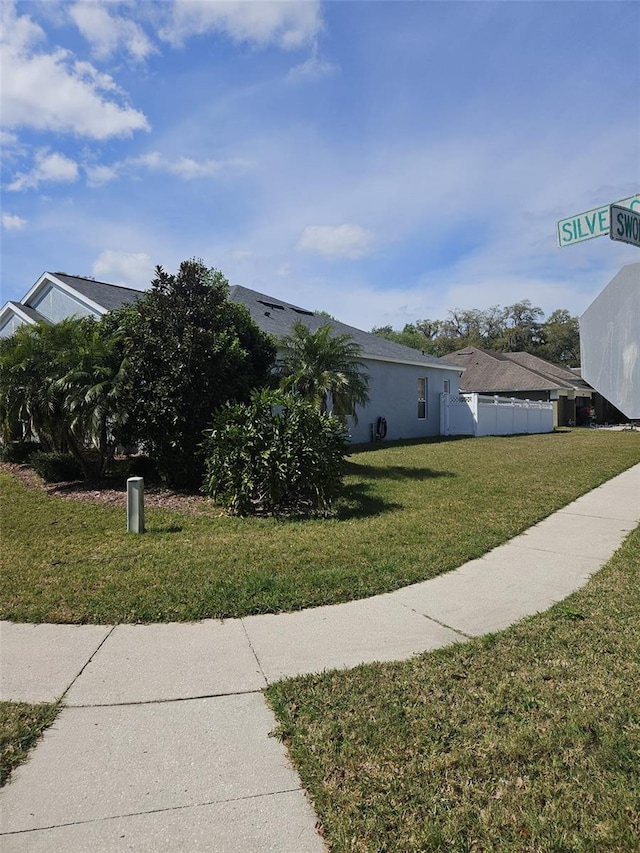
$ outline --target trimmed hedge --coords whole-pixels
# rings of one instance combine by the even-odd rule
[[[36,452],[31,456],[30,464],[34,471],[42,477],[47,482],[54,483],[82,479],[82,472],[79,464],[71,454],[54,452]]]

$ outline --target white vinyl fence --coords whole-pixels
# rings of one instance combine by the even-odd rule
[[[441,393],[440,429],[441,435],[469,435],[473,436],[500,435],[552,432],[554,427],[554,418],[553,403],[492,396],[485,396],[475,393],[453,395]]]

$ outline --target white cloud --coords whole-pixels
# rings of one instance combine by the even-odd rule
[[[331,257],[354,259],[360,258],[367,253],[372,241],[372,235],[365,229],[357,225],[343,224],[339,226],[308,226],[304,229],[297,246],[298,250],[314,252]]]
[[[88,62],[75,62],[70,51],[59,48],[49,52],[36,52],[36,45],[44,39],[43,31],[25,15],[16,15],[14,4],[7,2],[1,6],[2,33],[0,43],[2,51],[2,123],[5,128],[31,127],[40,130],[65,132],[96,139],[131,136],[134,131],[149,129],[146,117],[125,102],[119,89],[110,76],[99,72]]]
[[[118,178],[119,176],[119,169],[117,164],[114,166],[99,165],[93,166],[86,165],[83,167],[87,176],[87,184],[92,187],[100,186]]]
[[[160,32],[160,37],[174,45],[182,45],[187,37],[219,31],[237,43],[247,42],[263,47],[273,43],[285,49],[296,49],[313,41],[322,27],[322,20],[319,0],[248,0],[240,2],[232,0],[174,0],[170,21]]]
[[[94,55],[101,59],[109,58],[119,49],[124,49],[134,60],[141,61],[157,50],[140,26],[132,20],[110,14],[107,7],[97,0],[85,1],[76,3],[70,7],[69,14],[84,37],[91,44]]]
[[[35,189],[42,183],[74,183],[78,178],[79,170],[76,162],[59,153],[49,153],[46,149],[35,153],[35,166],[30,172],[19,173],[8,187],[9,191],[21,191],[27,189]]]
[[[312,55],[304,62],[290,69],[286,78],[293,82],[299,82],[318,79],[329,76],[339,71],[339,65],[323,59],[314,51]]]
[[[12,148],[18,144],[18,138],[16,134],[5,130],[0,130],[0,145],[3,150],[7,148]]]
[[[239,159],[219,160],[212,159],[199,161],[183,156],[176,160],[171,160],[163,156],[158,152],[152,152],[134,158],[130,158],[126,161],[126,165],[140,166],[159,171],[163,171],[177,176],[185,180],[214,177],[229,169],[243,169],[253,165],[248,161]]]
[[[27,224],[27,220],[13,214],[3,212],[1,216],[1,226],[6,230],[20,230]]]
[[[92,264],[92,275],[101,280],[136,288],[147,288],[154,276],[155,265],[153,264],[149,255],[143,252],[135,253],[113,250],[104,250]]]

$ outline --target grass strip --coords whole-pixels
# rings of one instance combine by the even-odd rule
[[[124,510],[66,500],[26,488],[9,475],[1,475],[3,546],[0,579],[0,618],[26,622],[92,623],[179,621],[241,616],[253,613],[286,611],[362,598],[436,576],[481,555],[640,460],[640,433],[576,430],[543,435],[428,441],[374,447],[353,453],[349,461],[345,493],[331,519],[229,518],[212,509],[208,517],[151,509],[147,513],[148,534],[127,534]]]
[[[428,853],[447,850],[456,853],[547,853],[638,853],[640,836],[640,527],[588,585],[551,609],[505,631],[399,663],[360,666],[356,669],[284,681],[269,688],[267,696],[280,722],[279,730],[315,806],[332,853]]]
[[[36,704],[5,702],[0,702],[0,788],[8,782],[11,772],[17,765],[26,760],[28,753],[35,745],[44,730],[52,724],[60,709],[59,703],[42,703]]]

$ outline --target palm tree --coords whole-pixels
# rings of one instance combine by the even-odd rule
[[[16,438],[36,437],[45,449],[61,452],[71,452],[79,463],[85,475],[102,474],[115,449],[114,431],[123,416],[119,395],[124,365],[118,353],[117,339],[108,335],[92,318],[69,318],[54,324],[42,323],[20,326],[11,337],[0,341],[0,425],[4,443]]]
[[[16,436],[27,438],[35,436],[47,450],[64,450],[66,438],[62,413],[63,394],[54,386],[59,374],[57,362],[61,352],[67,349],[73,333],[71,321],[53,325],[42,323],[20,326],[11,337],[3,340],[0,349],[0,403],[3,434],[5,441]]]
[[[121,403],[120,394],[126,366],[119,349],[119,339],[117,334],[111,334],[90,317],[78,321],[76,340],[63,374],[56,383],[56,389],[63,392],[63,404],[69,430],[80,439],[84,471],[89,472],[89,447],[94,448],[98,455],[97,464],[90,473],[101,475],[104,473],[115,452],[118,429],[124,422],[126,414]]]
[[[312,333],[303,322],[296,322],[292,328],[292,333],[281,340],[279,346],[280,387],[284,390],[293,391],[316,405],[321,412],[330,411],[344,421],[349,414],[357,423],[356,407],[368,403],[368,378],[365,365],[359,359],[362,349],[348,334],[332,335],[332,324],[325,324]]]

